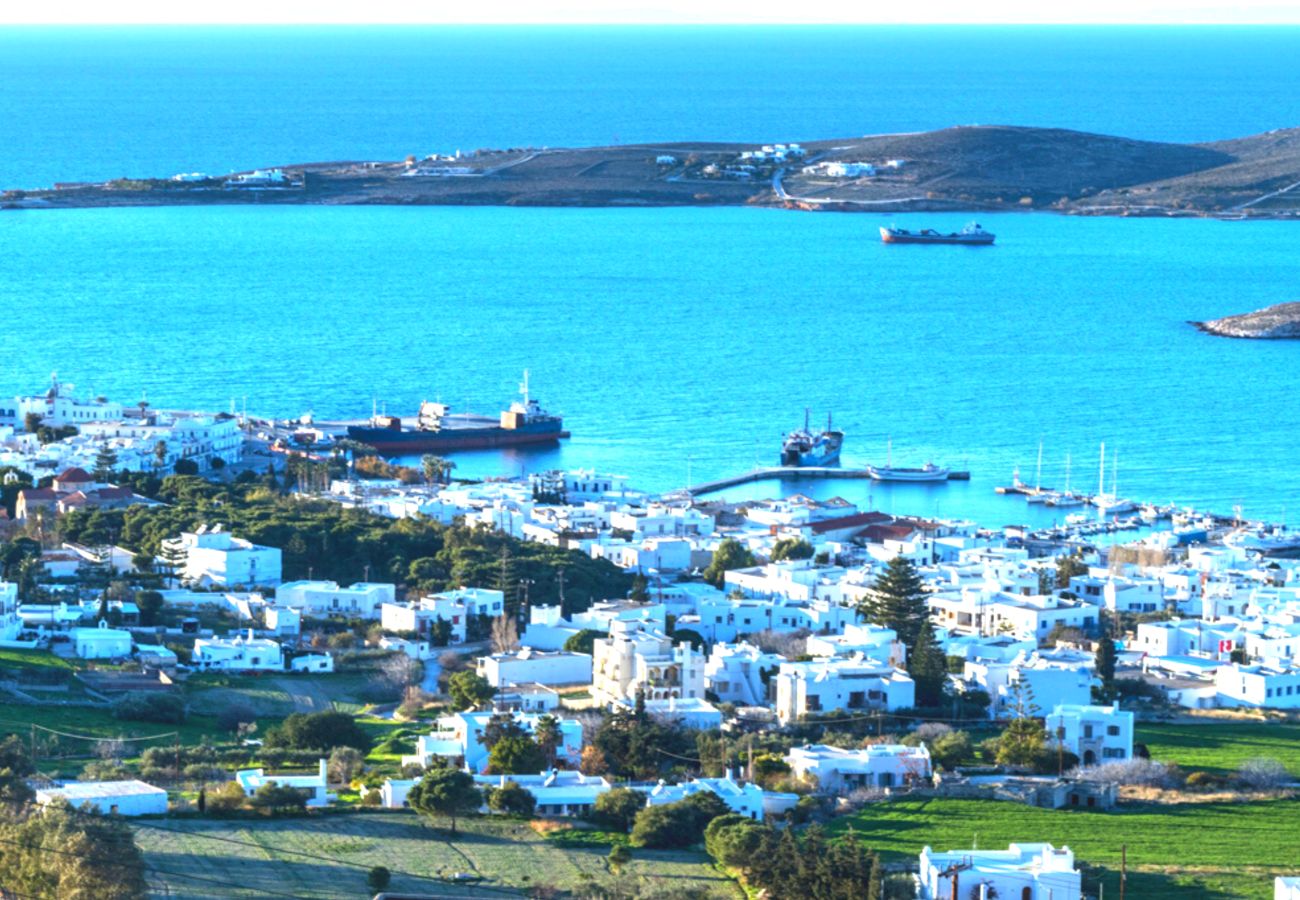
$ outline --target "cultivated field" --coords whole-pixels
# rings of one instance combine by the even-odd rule
[[[275,820],[227,820],[167,819],[137,823],[137,841],[145,854],[153,896],[197,900],[278,897],[349,900],[369,896],[365,878],[371,866],[384,865],[394,873],[390,889],[442,897],[523,896],[531,887],[550,886],[566,890],[615,879],[604,862],[608,848],[563,846],[544,839],[522,821],[474,817],[461,822],[458,836],[429,826],[411,812],[337,815]],[[649,895],[672,886],[704,889],[709,897],[732,898],[740,896],[734,883],[720,875],[701,852],[636,851],[620,880],[645,882]],[[479,886],[451,881],[455,873],[469,873],[484,878]]]
[[[1085,889],[1094,893],[1101,882],[1107,897],[1118,897],[1121,845],[1127,845],[1129,874],[1127,896],[1149,900],[1255,898],[1262,900],[1273,897],[1272,877],[1277,874],[1300,874],[1300,801],[1131,806],[1112,811],[1048,810],[1007,802],[945,799],[907,799],[871,805],[859,813],[836,821],[830,830],[843,835],[850,827],[859,840],[891,859],[914,858],[925,845],[942,851],[969,847],[1004,848],[1013,841],[1043,841],[1071,847],[1078,863],[1096,868],[1085,877]]]
[[[1233,723],[1180,725],[1160,724],[1138,724],[1135,740],[1146,744],[1153,759],[1178,765],[1188,770],[1201,769],[1227,773],[1237,770],[1244,762],[1253,758],[1270,757],[1281,761],[1293,775],[1300,776],[1300,724]]]

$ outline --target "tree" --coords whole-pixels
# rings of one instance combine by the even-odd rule
[[[535,797],[527,790],[514,781],[506,781],[504,785],[489,790],[487,796],[487,805],[494,811],[530,818],[534,815],[536,803]]]
[[[168,452],[168,447],[167,442],[163,440],[159,440],[154,446],[155,468],[161,468],[165,463]]]
[[[44,806],[41,813],[19,818],[10,816],[0,822],[0,840],[5,848],[0,857],[0,893],[5,896],[63,898],[72,900],[142,900],[147,896],[143,857],[135,843],[132,829],[121,819],[72,809],[65,801]]]
[[[249,801],[250,807],[276,814],[284,813],[291,814],[305,812],[307,797],[307,793],[302,789],[280,785],[274,782],[268,782],[259,787]]]
[[[558,718],[549,714],[539,717],[534,726],[533,737],[544,756],[548,769],[555,766],[557,752],[563,741],[563,737]]]
[[[0,741],[0,812],[12,813],[34,799],[34,792],[28,784],[26,779],[35,773],[35,769],[21,740],[15,735],[11,735]]]
[[[646,805],[646,795],[642,792],[631,788],[616,787],[597,796],[593,809],[592,819],[604,829],[621,833],[627,833],[634,823],[636,816]]]
[[[704,837],[706,852],[722,865],[747,870],[755,854],[759,851],[770,828],[745,816],[733,813],[717,817],[705,828]]]
[[[496,653],[508,653],[517,650],[520,645],[517,623],[515,617],[503,614],[493,620],[491,630],[491,642]]]
[[[456,820],[458,816],[472,813],[478,810],[482,804],[482,794],[475,784],[473,777],[467,773],[447,767],[439,767],[429,771],[411,789],[408,795],[408,802],[411,808],[426,816],[449,818],[452,834],[456,834]]]
[[[159,624],[159,616],[165,604],[162,594],[153,590],[147,590],[138,592],[135,601],[139,610],[140,620],[141,625],[152,626]]]
[[[449,481],[451,471],[456,468],[455,462],[436,455],[429,454],[422,457],[421,462],[423,473],[426,480],[431,483],[445,483]]]
[[[607,856],[607,860],[611,870],[616,874],[631,860],[632,856],[631,852],[627,846],[623,844],[613,844]]]
[[[327,760],[327,771],[329,780],[333,783],[347,785],[360,774],[364,766],[364,755],[354,747],[346,746],[335,747]]]
[[[430,625],[430,640],[432,645],[436,647],[444,647],[449,645],[452,635],[452,627],[450,622],[439,615]]]
[[[199,474],[200,468],[197,462],[192,459],[186,458],[179,458],[173,466],[173,470],[177,475],[196,476]]]
[[[1115,675],[1117,663],[1117,653],[1115,643],[1108,634],[1103,634],[1098,642],[1096,654],[1096,664],[1098,676],[1102,682],[1102,690],[1108,695],[1113,692],[1115,684]]]
[[[496,693],[496,689],[484,678],[471,671],[466,670],[452,674],[448,680],[448,692],[456,710],[476,709],[487,704]]]
[[[939,706],[943,701],[948,678],[947,660],[934,638],[931,624],[927,617],[922,623],[914,646],[908,656],[908,670],[915,684],[915,706],[922,708],[933,708]]]
[[[370,868],[367,878],[367,885],[372,891],[379,892],[383,892],[389,885],[391,881],[391,872],[387,867],[380,865]]]
[[[642,574],[638,573],[633,576],[632,585],[629,595],[629,599],[634,602],[641,603],[648,602],[650,598],[647,578]]]
[[[922,581],[914,565],[909,559],[899,556],[889,562],[885,572],[877,578],[873,586],[859,606],[859,613],[871,623],[894,629],[901,643],[911,650],[914,646],[923,622],[928,621],[929,611]]]
[[[268,730],[264,739],[264,747],[276,748],[327,751],[340,746],[353,747],[364,753],[369,752],[373,743],[370,737],[349,714],[334,711],[307,714],[295,713],[285,718],[281,724]]]
[[[491,748],[487,770],[487,774],[537,774],[546,767],[546,758],[544,752],[532,738],[527,736],[512,735],[498,740]]]
[[[94,462],[93,477],[97,483],[111,483],[118,463],[118,455],[109,444],[103,444],[97,451]]]
[[[789,537],[778,540],[774,545],[771,557],[772,562],[791,560],[802,560],[812,558],[814,554],[814,549],[808,541],[801,537]]]
[[[1034,704],[1032,690],[1022,682],[1014,681],[1011,686],[1013,717],[997,740],[996,762],[1001,765],[1016,767],[1033,767],[1038,763],[1046,747],[1047,735],[1042,722],[1036,718],[1037,708]]]
[[[40,414],[33,412],[27,412],[24,417],[24,430],[29,433],[35,433],[43,426],[43,418]]]
[[[972,751],[972,744],[969,734],[963,731],[954,731],[941,735],[928,742],[928,746],[933,764],[944,769],[950,770],[970,758]]]
[[[1056,571],[1056,586],[1060,589],[1067,588],[1072,577],[1087,574],[1088,566],[1079,556],[1071,554],[1058,557]]]
[[[720,542],[709,565],[702,574],[705,581],[721,589],[724,583],[726,571],[749,567],[755,565],[753,554],[742,544],[734,538],[728,538]]]
[[[663,848],[687,847],[697,843],[702,839],[706,826],[715,818],[729,813],[729,808],[718,796],[710,791],[702,791],[677,802],[642,808],[635,817],[631,837],[632,845],[638,847]]]
[[[608,770],[608,763],[604,753],[599,747],[588,745],[582,749],[580,759],[579,770],[582,774],[592,776],[605,774]]]
[[[598,631],[590,629],[583,629],[571,636],[564,641],[563,648],[566,652],[592,654],[594,650],[594,641],[599,638],[603,638],[604,634]]]

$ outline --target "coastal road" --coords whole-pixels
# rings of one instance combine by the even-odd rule
[[[1233,211],[1245,209],[1262,202],[1287,193],[1300,186],[1300,182],[1296,182],[1278,190],[1263,195],[1245,203],[1232,207]]]

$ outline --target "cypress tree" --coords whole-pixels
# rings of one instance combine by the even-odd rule
[[[928,620],[929,612],[922,581],[912,562],[904,557],[895,557],[888,565],[885,572],[877,578],[872,588],[859,606],[859,613],[871,623],[894,629],[902,643],[911,650],[915,645],[922,624]]]
[[[922,622],[915,643],[908,657],[908,670],[915,684],[915,706],[923,708],[932,708],[941,705],[948,676],[947,667],[947,659],[935,640],[931,623],[928,619]]]

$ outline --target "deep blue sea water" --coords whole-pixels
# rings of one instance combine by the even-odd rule
[[[200,171],[216,174],[258,166],[332,159],[384,159],[478,147],[582,145],[667,140],[798,140],[929,129],[972,123],[1057,126],[1157,140],[1200,141],[1234,137],[1300,123],[1300,27],[827,27],[293,28],[0,28],[0,187],[33,187],[64,181]]]
[[[874,230],[889,219],[749,209],[211,208],[0,213],[0,392],[38,390],[53,370],[87,390],[169,406],[227,408],[233,398],[264,415],[365,416],[373,399],[408,414],[423,397],[491,413],[512,397],[521,369],[531,368],[535,394],[565,415],[575,437],[556,452],[462,454],[459,472],[480,475],[578,465],[629,474],[637,486],[661,490],[773,461],[784,430],[830,409],[847,434],[846,464],[880,460],[891,436],[896,463],[940,462],[974,472],[970,485],[881,489],[856,481],[785,486],[825,496],[836,492],[899,512],[976,515],[990,522],[1030,519],[1022,503],[991,494],[1018,463],[1029,478],[1040,439],[1045,443],[1045,481],[1061,487],[1068,452],[1075,488],[1096,489],[1098,442],[1118,451],[1121,494],[1275,517],[1300,511],[1297,429],[1300,345],[1211,339],[1184,323],[1299,298],[1300,232],[1294,223],[1061,218],[1049,214],[985,216],[999,243],[991,249],[882,247]],[[546,145],[680,138],[770,140],[939,127],[961,121],[1058,125],[1158,139],[1207,140],[1292,125],[1300,92],[1296,29],[511,29],[0,30],[0,184],[237,168],[296,160],[379,157],[488,145]],[[925,216],[926,225],[958,228],[967,217]],[[779,489],[767,484],[733,492],[752,497]]]

